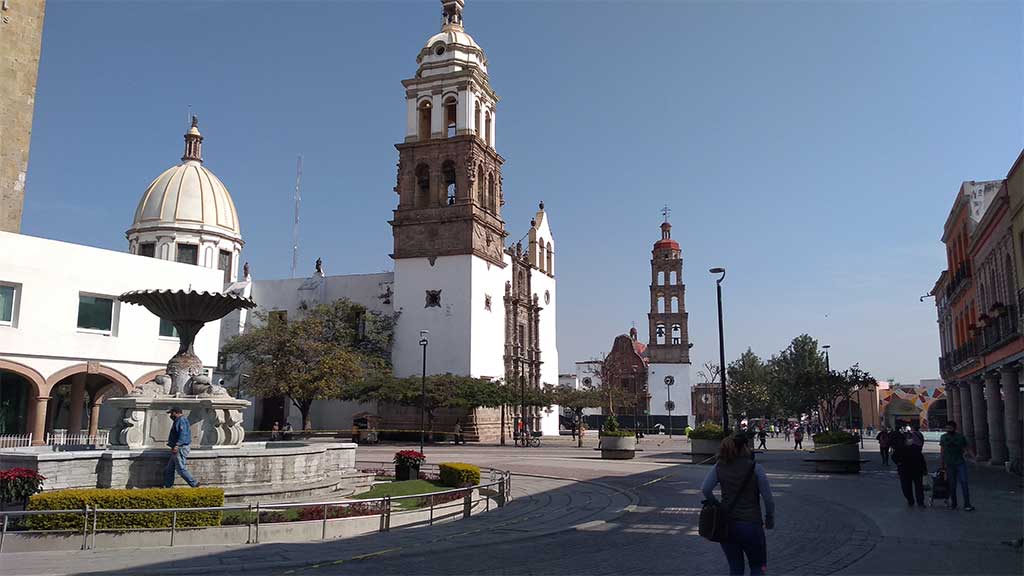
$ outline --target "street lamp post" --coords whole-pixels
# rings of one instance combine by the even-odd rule
[[[668,413],[668,417],[669,439],[672,440],[672,412],[674,408],[674,404],[671,399],[671,388],[674,383],[674,378],[672,375],[668,375],[663,379],[666,386],[667,394],[666,408]]]
[[[722,423],[724,432],[729,430],[727,407],[726,372],[724,346],[723,316],[722,305],[722,291],[721,284],[724,279],[726,272],[725,268],[718,267],[709,269],[710,274],[722,274],[716,281],[718,312],[719,337],[720,345],[720,366],[722,397]]]
[[[421,414],[420,431],[420,452],[423,454],[425,437],[425,390],[426,368],[426,357],[428,342],[427,336],[429,335],[429,331],[425,330],[421,330],[419,344],[422,348],[422,368],[421,387],[420,410]]]

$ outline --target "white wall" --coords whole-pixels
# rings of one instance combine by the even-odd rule
[[[539,304],[542,308],[540,313],[539,330],[541,353],[541,384],[546,385],[557,386],[559,381],[559,361],[557,345],[556,314],[556,307],[557,299],[555,278],[532,268],[531,273],[531,286],[538,299]],[[556,405],[553,412],[549,413],[545,412],[541,422],[542,431],[544,435],[558,435],[559,426],[558,417],[559,411]]]
[[[670,375],[674,377],[674,384],[671,388],[671,399],[675,404],[675,408],[672,412],[673,416],[682,415],[688,415],[692,418],[693,413],[691,403],[690,364],[650,364],[648,372],[648,384],[651,395],[651,415],[667,415],[669,411],[665,410],[665,403],[668,399],[669,392],[664,382],[665,377]]]
[[[158,289],[220,292],[223,287],[223,273],[218,270],[24,235],[0,232],[0,282],[20,284],[16,327],[0,326],[0,358],[31,366],[45,378],[66,367],[94,360],[121,373],[132,382],[155,369],[162,368],[177,351],[177,339],[159,338],[159,319],[143,307],[115,302],[113,332],[110,336],[85,332],[77,328],[79,292],[114,297],[132,290]],[[207,324],[196,337],[194,349],[204,365],[211,368],[217,363],[220,321]]]
[[[428,330],[427,374],[449,373],[471,375],[471,312],[473,305],[472,279],[475,256],[438,256],[432,266],[426,258],[410,258],[396,259],[394,277],[394,309],[400,313],[396,329],[392,356],[394,375],[403,377],[419,374],[422,369],[422,353],[419,344],[421,330]],[[441,291],[441,307],[425,307],[427,289]]]
[[[469,375],[476,377],[504,378],[505,312],[504,294],[506,281],[511,281],[511,257],[504,255],[506,266],[502,268],[477,257],[472,258],[471,296],[472,300],[471,317],[471,339],[467,333],[465,345],[469,347],[471,355]],[[485,301],[488,294],[491,299],[491,311],[486,310]]]
[[[307,278],[297,278],[273,280],[253,280],[252,298],[262,310],[287,310],[290,318],[297,313],[302,299],[311,300],[308,304],[329,303],[342,298],[346,298],[371,310],[390,312],[395,308],[390,304],[386,304],[381,296],[394,279],[394,273],[384,273],[343,275]],[[314,290],[299,290],[305,284],[309,285],[313,281],[322,281],[322,288]]]

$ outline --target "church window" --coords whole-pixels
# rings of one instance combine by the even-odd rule
[[[444,44],[440,43],[435,46],[434,51],[435,55],[440,56],[441,56],[446,52],[446,48]]]
[[[425,141],[430,139],[431,127],[432,106],[430,100],[423,100],[419,105],[419,119],[418,132],[419,140]]]
[[[546,270],[548,274],[553,274],[553,249],[551,243],[549,243],[546,250]]]
[[[109,297],[80,294],[79,299],[77,326],[80,329],[108,334],[112,333],[114,319],[114,300]]]
[[[490,112],[487,112],[485,116],[485,140],[486,144],[490,146],[492,145],[491,134],[491,117]]]
[[[671,285],[673,285],[677,284],[678,280],[677,271],[673,270],[669,272],[669,281]]]
[[[679,298],[674,296],[671,299],[671,312],[674,313],[678,313],[679,311]]]
[[[454,137],[456,135],[457,125],[457,103],[455,97],[449,97],[445,102],[445,118],[446,134],[448,138]]]
[[[176,247],[176,262],[196,265],[198,262],[198,246],[193,244],[178,243]]]
[[[661,345],[666,344],[666,330],[664,324],[656,324],[656,344]]]
[[[224,272],[224,282],[226,283],[231,281],[232,254],[230,251],[220,250],[218,256],[218,269]]]
[[[454,205],[456,202],[456,173],[454,163],[450,160],[446,160],[442,166],[442,172],[446,188],[447,200],[447,205]]]
[[[476,183],[478,200],[478,204],[482,207],[485,207],[485,194],[486,186],[485,175],[483,165],[479,165],[478,169]]]
[[[420,164],[416,169],[417,191],[416,193],[415,206],[420,208],[429,206],[430,200],[430,167],[424,164]]]
[[[482,137],[483,131],[482,133],[481,114],[481,110],[478,106],[475,115],[475,121],[474,128],[478,137]]]
[[[545,271],[545,263],[544,259],[545,249],[545,243],[543,238],[538,240],[538,245],[537,266],[542,272]]]
[[[672,344],[677,345],[681,343],[681,328],[679,324],[672,324]]]
[[[666,313],[666,300],[663,294],[658,294],[656,298],[658,311],[660,313]]]
[[[495,186],[493,173],[488,174],[487,187],[487,202],[486,209],[492,212],[496,212],[496,203]]]
[[[141,256],[151,257],[155,257],[155,249],[156,245],[155,242],[143,242],[138,245],[137,254]]]

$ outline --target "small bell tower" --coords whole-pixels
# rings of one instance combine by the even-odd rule
[[[689,363],[689,346],[687,324],[688,315],[685,309],[685,286],[682,280],[682,259],[680,245],[671,238],[670,209],[666,206],[662,211],[664,218],[661,228],[661,239],[654,243],[651,262],[652,278],[650,287],[651,305],[649,316],[649,333],[648,354],[651,363]]]

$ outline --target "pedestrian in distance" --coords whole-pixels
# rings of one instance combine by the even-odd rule
[[[783,430],[785,442],[788,443],[790,442],[791,432],[791,428],[788,424],[784,426]]]
[[[804,433],[802,427],[798,427],[793,431],[794,445],[794,450],[803,450],[802,443]]]
[[[292,438],[293,429],[290,422],[286,421],[282,430],[281,438],[284,440],[291,440]]]
[[[702,492],[707,502],[718,502],[714,494],[715,485],[720,485],[722,507],[730,511],[728,519],[728,535],[720,544],[729,566],[729,574],[743,576],[745,569],[745,559],[752,575],[764,575],[767,565],[767,549],[764,529],[774,529],[774,503],[770,486],[764,468],[755,462],[745,435],[733,434],[722,440],[719,450],[717,463],[708,473],[702,484]],[[761,501],[765,504],[762,518]]]
[[[927,474],[927,466],[922,452],[923,444],[923,435],[910,432],[897,435],[891,442],[893,450],[892,459],[896,463],[902,491],[909,507],[916,505],[921,508],[926,507],[924,500],[923,476]],[[920,442],[917,440],[920,435]]]
[[[192,476],[187,468],[187,458],[190,451],[191,435],[189,419],[184,416],[181,407],[174,407],[167,411],[172,422],[168,437],[167,444],[171,449],[170,456],[165,466],[164,473],[164,488],[173,488],[176,473],[180,475],[190,487],[196,488],[200,485]]]
[[[946,425],[946,431],[940,438],[940,447],[941,465],[945,471],[950,490],[950,508],[956,510],[958,506],[957,491],[958,484],[963,496],[964,510],[970,512],[975,510],[970,501],[965,453],[973,459],[974,455],[968,444],[966,437],[957,431],[957,425],[955,421],[948,421]]]
[[[758,449],[767,449],[766,444],[767,434],[763,427],[758,432],[758,438],[759,442]]]
[[[883,428],[875,437],[878,442],[882,465],[889,466],[890,438],[890,434],[887,428]]]
[[[463,435],[463,429],[461,419],[458,419],[455,424],[454,428],[454,432],[455,444],[459,445],[460,443],[464,445],[465,441]]]

